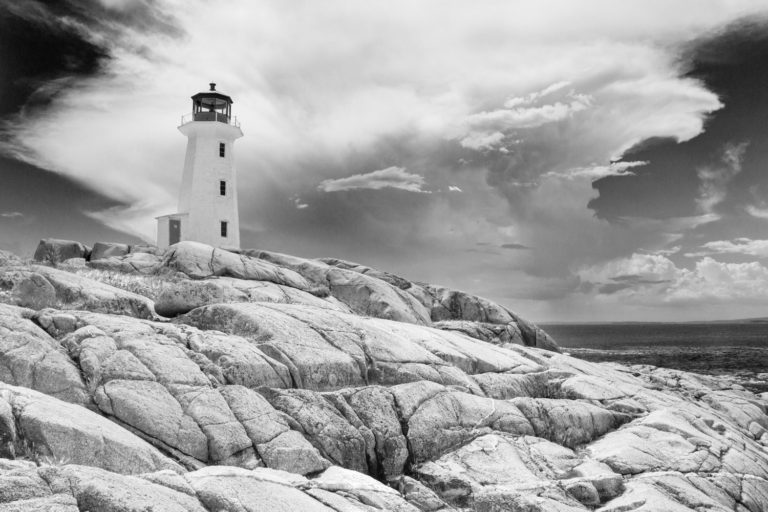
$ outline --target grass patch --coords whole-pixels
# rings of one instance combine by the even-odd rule
[[[157,300],[161,293],[183,279],[178,277],[167,275],[154,275],[130,274],[114,271],[89,268],[79,269],[73,273],[105,284],[146,297],[153,300]]]

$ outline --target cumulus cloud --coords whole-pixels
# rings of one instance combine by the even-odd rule
[[[462,190],[460,187],[452,185],[451,184],[448,188],[449,191],[452,192],[462,192]]]
[[[743,158],[750,142],[746,141],[736,144],[729,143],[723,148],[720,160],[720,165],[704,167],[697,169],[697,175],[701,181],[700,188],[700,194],[696,201],[701,211],[708,213],[713,212],[714,208],[725,199],[729,182],[741,171]]]
[[[722,263],[708,256],[698,260],[692,269],[679,267],[666,256],[635,253],[629,257],[617,259],[602,265],[584,268],[579,271],[585,293],[611,295],[625,302],[649,306],[680,305],[691,305],[703,303],[726,303],[732,301],[765,301],[768,297],[768,268],[758,262],[734,263]]]
[[[387,168],[374,171],[364,174],[358,174],[344,178],[324,180],[318,187],[319,190],[326,192],[333,192],[360,189],[368,189],[377,190],[385,188],[392,188],[404,190],[412,192],[430,193],[422,188],[425,184],[425,178],[417,174],[407,172],[406,169],[401,167],[392,166]]]
[[[540,105],[526,105],[556,90],[550,87],[539,93],[532,93],[525,98],[514,98],[505,102],[503,108],[471,114],[464,119],[465,133],[460,136],[460,144],[464,147],[475,149],[488,149],[494,147],[504,140],[506,134],[514,134],[517,130],[536,128],[551,123],[562,121],[589,107],[592,101],[592,97],[581,94],[570,93],[566,101]]]

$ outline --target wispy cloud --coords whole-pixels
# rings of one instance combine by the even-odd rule
[[[768,257],[768,240],[758,240],[747,238],[739,238],[732,240],[720,240],[707,242],[701,246],[703,250],[698,252],[686,253],[685,256],[690,257],[698,257],[707,255],[724,254],[737,254],[764,258]]]
[[[333,192],[360,189],[367,189],[378,190],[386,188],[391,188],[421,193],[430,193],[422,188],[425,184],[425,178],[420,175],[408,172],[405,168],[394,166],[364,174],[358,174],[344,178],[324,180],[318,187],[319,190],[326,192]]]
[[[746,141],[736,144],[728,144],[723,148],[719,164],[697,169],[697,175],[701,181],[700,188],[700,194],[697,199],[697,203],[701,211],[707,213],[713,212],[714,208],[725,199],[728,185],[733,178],[741,172],[743,159],[750,142]]]
[[[647,161],[623,161],[621,162],[614,162],[607,165],[598,165],[576,168],[561,172],[550,172],[545,174],[544,177],[560,177],[572,179],[579,178],[585,178],[595,180],[610,176],[628,176],[636,174],[631,169],[642,166],[647,165]]]
[[[13,212],[6,212],[0,213],[0,217],[5,218],[20,218],[24,216],[21,212],[15,211],[11,211]]]

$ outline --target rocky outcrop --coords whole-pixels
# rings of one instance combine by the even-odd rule
[[[730,381],[646,366],[594,364],[559,353],[545,332],[497,304],[465,293],[422,284],[342,260],[310,260],[252,250],[238,254],[184,242],[157,258],[152,250],[99,257],[87,264],[53,268],[6,258],[0,265],[0,510],[122,511],[143,510],[403,510],[647,511],[668,510],[759,512],[768,507],[768,402]],[[157,302],[85,277],[100,278],[156,294]],[[154,261],[142,272],[129,262]],[[154,316],[153,304],[173,321]]]
[[[243,280],[226,277],[198,280],[185,280],[163,290],[157,299],[155,304],[156,312],[162,316],[171,317],[188,312],[199,307],[212,304],[244,302],[260,302],[304,305],[324,309],[332,309],[344,312],[352,312],[345,305],[332,297],[321,298],[299,289],[266,281],[253,281]]]
[[[59,269],[38,265],[33,265],[27,268],[17,267],[0,268],[0,290],[4,290],[5,302],[37,310],[46,308],[69,309],[83,309],[121,315],[128,315],[140,318],[151,318],[155,317],[153,301],[149,298],[132,293],[95,280]]]
[[[167,469],[181,472],[182,468],[144,441],[112,422],[97,414],[77,405],[65,402],[32,390],[0,383],[0,437],[3,441],[5,456],[27,457],[39,462],[82,464],[102,468],[115,472],[131,474]]]
[[[308,290],[309,286],[305,279],[291,270],[277,266],[261,260],[219,249],[196,242],[181,242],[170,247],[164,255],[163,266],[181,272],[192,278],[198,279],[213,276],[225,276],[239,279],[265,281],[303,290]]]
[[[120,257],[128,255],[131,251],[130,245],[121,243],[97,242],[93,245],[89,260],[93,261],[113,257]]]
[[[81,258],[88,259],[91,249],[87,246],[79,242],[67,240],[53,239],[50,238],[41,240],[34,254],[34,260],[40,262],[55,265],[68,259],[75,258]]]
[[[205,512],[210,511],[253,512],[266,510],[278,512],[293,512],[297,510],[312,512],[330,512],[345,510],[417,512],[416,508],[410,505],[394,490],[364,475],[354,474],[340,468],[332,468],[311,479],[279,471],[261,468],[255,470],[221,467],[211,467],[180,475],[165,471],[131,475],[118,474],[94,467],[68,464],[61,466],[16,464],[0,471],[0,510],[73,512],[82,511],[121,512],[140,512],[148,510],[175,512]],[[13,493],[3,493],[1,489],[13,489]]]

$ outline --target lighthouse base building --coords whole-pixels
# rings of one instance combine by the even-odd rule
[[[239,125],[231,113],[232,98],[217,91],[213,82],[209,90],[192,96],[193,112],[183,117],[179,129],[188,139],[177,213],[157,217],[157,244],[161,249],[184,240],[196,241],[217,247],[232,249],[240,249],[240,239],[236,173],[234,163],[234,141],[243,136]]]

